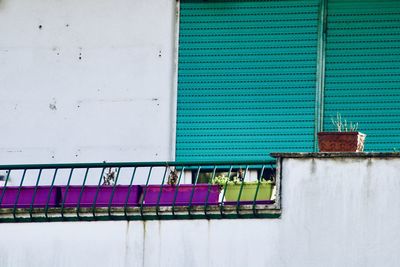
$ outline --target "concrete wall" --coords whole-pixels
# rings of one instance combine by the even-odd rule
[[[282,175],[282,215],[280,219],[215,220],[123,222],[41,223],[15,224],[2,224],[0,228],[0,266],[135,266],[267,266],[398,266],[400,259],[399,249],[400,241],[400,158],[366,158],[334,158],[330,159],[284,159]]]
[[[31,0],[0,0],[0,163],[29,163],[123,161],[146,161],[169,160],[173,159],[175,130],[176,74],[175,54],[176,0]]]

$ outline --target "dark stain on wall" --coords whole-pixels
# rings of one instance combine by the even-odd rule
[[[56,103],[56,99],[54,97],[53,100],[50,104],[49,102],[49,108],[54,111],[58,110],[57,109]]]

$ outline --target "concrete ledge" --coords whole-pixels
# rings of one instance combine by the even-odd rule
[[[43,208],[33,208],[32,210],[23,208],[16,209],[14,214],[13,209],[0,209],[0,222],[33,222],[56,221],[82,221],[111,220],[150,220],[155,219],[159,220],[166,219],[206,219],[241,218],[245,217],[250,218],[267,217],[272,218],[276,218],[280,217],[281,211],[277,203],[257,205],[235,205],[221,206],[217,205],[213,206],[179,206],[173,207],[169,206],[151,207],[143,207],[142,212],[139,207],[129,207],[125,210],[123,207],[119,208],[96,208],[93,210],[90,208],[80,208],[79,211],[75,208],[49,208],[47,211]]]
[[[271,153],[271,156],[277,158],[400,158],[400,152],[331,152],[309,153],[285,153],[287,152],[279,153],[281,152],[277,152],[275,153]]]

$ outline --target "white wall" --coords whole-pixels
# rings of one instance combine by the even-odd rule
[[[285,159],[283,163],[282,184],[282,217],[278,219],[205,220],[129,222],[36,223],[14,224],[2,224],[0,228],[0,267],[39,266],[200,266],[230,267],[235,266],[376,266],[398,266],[400,261],[400,193],[400,158],[383,159],[337,158],[335,159]]]
[[[0,0],[0,164],[13,163],[29,163],[123,161],[144,161],[171,160],[173,156],[176,93],[175,76],[175,50],[176,4],[175,0],[15,0]]]

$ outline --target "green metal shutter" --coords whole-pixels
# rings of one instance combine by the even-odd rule
[[[374,0],[353,1],[343,0],[330,0],[328,4],[328,21],[326,63],[325,108],[324,125],[325,129],[332,129],[331,118],[339,112],[350,121],[359,122],[359,130],[367,134],[366,145],[366,151],[391,151],[395,148],[400,150],[400,1]]]
[[[181,161],[202,160],[256,160],[269,159],[268,153],[275,151],[312,151],[314,136],[314,108],[315,98],[318,12],[319,0],[263,1],[194,1],[182,0],[180,6],[179,59],[176,158]]]

